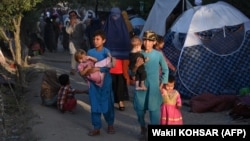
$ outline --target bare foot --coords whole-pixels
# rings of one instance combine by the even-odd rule
[[[139,90],[145,90],[141,87],[137,87],[134,89]]]
[[[143,89],[141,90],[146,90],[148,89],[144,86],[140,87]]]

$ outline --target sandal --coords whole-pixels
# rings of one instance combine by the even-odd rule
[[[125,107],[123,101],[120,101],[118,104],[118,108],[120,111],[124,111],[125,109]]]
[[[91,130],[88,134],[90,136],[95,136],[100,135],[100,130],[98,129],[93,129],[95,130]]]
[[[110,134],[115,134],[115,131],[113,126],[108,126],[108,128],[107,133]]]

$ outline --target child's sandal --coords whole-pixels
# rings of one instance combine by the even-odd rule
[[[88,134],[90,136],[95,136],[100,135],[100,130],[98,129],[93,129],[95,130],[91,130]]]
[[[113,126],[108,126],[108,128],[107,133],[110,134],[115,134],[115,131]]]

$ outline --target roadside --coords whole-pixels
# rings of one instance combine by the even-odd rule
[[[103,127],[101,131],[101,136],[91,137],[87,135],[88,131],[92,129],[90,117],[90,108],[88,99],[88,95],[84,94],[76,95],[77,101],[77,108],[74,114],[66,113],[62,114],[54,107],[47,107],[41,105],[40,94],[40,88],[43,74],[44,70],[51,69],[56,70],[58,75],[64,73],[69,73],[70,60],[70,56],[68,52],[64,52],[61,48],[58,52],[54,53],[45,52],[44,55],[32,57],[33,67],[37,69],[28,76],[30,81],[29,84],[29,103],[32,110],[34,114],[34,118],[31,119],[29,123],[30,128],[30,135],[37,141],[83,141],[81,140],[94,141],[104,140],[111,141],[116,141],[117,139],[120,141],[138,141],[138,136],[140,132],[140,128],[133,108],[132,101],[133,94],[131,85],[129,89],[130,95],[130,101],[125,102],[126,107],[125,111],[119,111],[116,104],[115,117],[116,115],[115,124],[116,134],[112,135],[106,133],[107,126],[103,119]],[[232,125],[234,124],[249,125],[249,120],[232,120],[228,114],[228,111],[226,111],[215,113],[193,113],[189,112],[190,108],[185,104],[182,109],[184,124],[193,125],[211,124],[216,125]],[[87,89],[87,86],[79,75],[70,76],[71,82],[73,87],[79,89]],[[188,100],[183,102],[188,103]],[[146,114],[148,122],[148,115]]]
[[[137,140],[140,129],[137,122],[135,113],[133,109],[131,101],[125,101],[126,107],[125,111],[118,111],[117,106],[115,111],[116,117],[115,124],[116,134],[112,135],[107,134],[106,131],[107,126],[103,119],[103,127],[101,131],[101,135],[96,137],[91,137],[87,135],[88,131],[92,129],[90,117],[90,108],[88,99],[88,95],[84,94],[80,94],[76,95],[77,101],[77,108],[74,114],[68,113],[61,114],[55,107],[47,107],[41,105],[40,94],[40,89],[43,73],[46,69],[52,69],[56,70],[58,75],[65,73],[69,73],[70,60],[70,56],[68,52],[60,51],[60,50],[56,53],[51,53],[47,52],[41,56],[34,56],[31,60],[34,64],[32,66],[38,70],[31,74],[30,75],[30,92],[31,96],[29,100],[35,116],[30,122],[30,125],[32,129],[31,133],[35,136],[32,137],[40,141],[70,141],[87,140],[92,141],[97,140],[103,140],[103,137],[107,140],[111,141],[119,139],[122,141],[128,140],[135,141]],[[75,76],[70,75],[71,82],[73,87],[77,89],[87,89],[87,85],[78,74],[74,75]],[[130,90],[130,94],[132,94],[131,89]]]

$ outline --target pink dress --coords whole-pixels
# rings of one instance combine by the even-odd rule
[[[112,67],[112,64],[111,59],[112,58],[108,57],[104,59],[95,63],[93,61],[89,60],[83,63],[80,63],[78,66],[78,71],[84,70],[87,66],[90,66],[91,68],[94,67]],[[94,81],[96,85],[100,86],[100,88],[103,84],[104,74],[105,76],[105,74],[99,71],[97,71],[95,72],[90,74],[84,77],[85,78],[88,80]]]
[[[177,108],[177,105],[180,105],[181,107],[182,103],[181,98],[179,92],[175,90],[174,91],[170,93],[163,89],[161,93],[166,95],[163,95],[163,102],[161,106],[161,125],[182,125],[183,123],[182,116],[181,112],[179,108]]]

